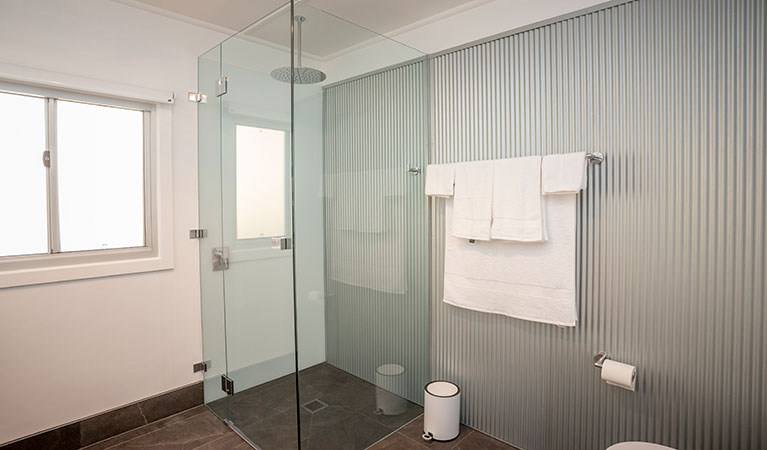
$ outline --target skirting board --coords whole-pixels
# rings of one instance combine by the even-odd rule
[[[203,382],[198,382],[193,384],[170,391],[112,410],[108,411],[68,424],[5,444],[0,444],[1,450],[75,450],[164,418],[199,405],[203,405]]]

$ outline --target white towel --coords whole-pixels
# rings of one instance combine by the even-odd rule
[[[569,194],[576,193],[585,188],[587,184],[587,162],[584,151],[578,153],[573,153],[549,155],[543,157],[542,168],[542,187],[544,195],[559,194]]]
[[[452,164],[437,164],[435,165],[428,165],[426,169],[425,194],[429,196],[442,197],[452,197],[454,192],[454,180],[455,166]]]
[[[456,163],[455,168],[454,212],[452,232],[453,236],[466,239],[483,240],[490,240],[492,213],[493,163],[489,161],[471,161],[473,162]]]
[[[543,198],[541,192],[541,156],[536,156],[516,158],[494,161],[492,217],[491,238],[495,240],[502,240],[524,242],[541,242],[546,240],[543,210]]]
[[[521,319],[564,326],[575,326],[577,321],[575,279],[575,238],[576,194],[545,197],[545,206],[549,240],[544,243],[515,244],[497,241],[471,243],[451,236],[451,219],[454,212],[451,199],[446,201],[446,227],[444,293],[443,301],[453,305],[478,311],[500,314]]]

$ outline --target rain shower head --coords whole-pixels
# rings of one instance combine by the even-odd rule
[[[295,84],[313,84],[321,82],[326,79],[326,74],[319,70],[313,68],[301,66],[302,38],[302,24],[306,19],[302,16],[295,16],[295,29],[296,45],[295,49],[296,57],[296,63],[291,75],[291,67],[283,67],[275,69],[271,72],[271,76],[276,80],[287,83],[294,81]]]

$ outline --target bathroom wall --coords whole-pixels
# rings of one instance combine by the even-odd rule
[[[602,151],[608,160],[589,169],[589,185],[578,201],[578,326],[562,328],[460,309],[441,302],[445,207],[442,201],[432,202],[432,378],[447,378],[460,383],[463,395],[462,421],[527,450],[601,449],[622,440],[647,440],[682,449],[755,449],[767,447],[767,391],[763,381],[767,375],[766,290],[767,138],[767,5],[761,0],[638,0],[540,27],[432,58],[432,161],[448,162],[577,151]],[[605,385],[592,365],[592,356],[600,350],[639,368],[636,393]]]
[[[152,88],[174,90],[178,99],[173,108],[173,200],[175,264],[174,270],[0,290],[0,443],[78,419],[200,380],[200,375],[192,373],[191,364],[201,360],[200,309],[197,242],[188,238],[188,230],[197,225],[196,105],[186,102],[186,92],[195,90],[197,56],[225,37],[221,34],[108,1],[96,0],[38,0],[25,2],[0,0],[0,61]]]

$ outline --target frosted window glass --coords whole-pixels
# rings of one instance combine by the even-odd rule
[[[145,246],[144,225],[144,144],[143,113],[139,111],[64,101],[57,101],[57,112],[59,219],[61,252],[136,247]]]
[[[287,234],[287,218],[286,131],[240,125],[236,125],[236,207],[237,239],[283,236]]]
[[[43,164],[42,155],[46,148],[46,115],[45,100],[40,98],[0,93],[0,256],[48,253],[46,170]]]

